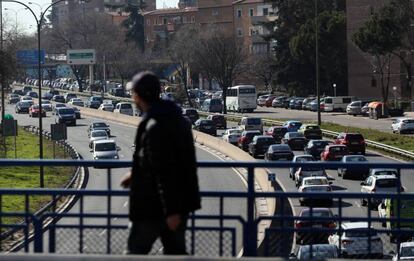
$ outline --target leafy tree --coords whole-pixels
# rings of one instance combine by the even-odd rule
[[[393,56],[402,44],[404,33],[401,29],[403,22],[398,20],[399,15],[397,9],[390,5],[386,5],[378,12],[373,14],[368,21],[363,24],[353,36],[354,43],[364,52],[369,53],[374,59],[375,71],[380,77],[382,97],[384,104],[387,104],[389,96],[389,92],[391,68],[392,59],[396,56]]]
[[[125,11],[129,13],[128,18],[122,22],[122,26],[127,29],[126,37],[126,41],[130,42],[134,42],[143,51],[145,47],[144,23],[144,18],[142,13],[146,6],[143,0],[139,0],[139,4],[128,4]]]
[[[273,90],[271,85],[273,77],[275,73],[275,71],[274,66],[276,62],[276,58],[271,54],[264,54],[253,57],[253,61],[249,62],[250,66],[250,70],[249,70],[253,77],[255,77],[262,81],[265,87],[265,89],[272,92]]]
[[[272,0],[278,19],[265,25],[273,32],[269,38],[276,42],[275,51],[277,58],[275,63],[276,77],[277,83],[288,88],[290,92],[305,95],[311,93],[315,93],[316,76],[315,71],[315,10],[314,1],[304,0]],[[332,78],[342,89],[338,89],[339,93],[346,91],[347,79],[346,52],[346,30],[344,16],[345,0],[318,0],[319,44],[327,43],[331,46],[328,48],[320,48],[319,51],[321,76],[320,80],[321,84],[321,89],[327,91],[332,84]],[[338,65],[340,69],[336,71],[335,75],[331,75],[334,70],[330,69],[332,61],[342,61],[342,64]],[[328,56],[331,59],[323,59]]]

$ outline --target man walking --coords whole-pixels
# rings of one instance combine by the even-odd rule
[[[187,255],[185,244],[185,230],[189,213],[200,208],[200,200],[197,173],[194,143],[191,130],[191,126],[183,116],[180,108],[170,101],[164,101],[160,99],[160,82],[156,75],[150,72],[143,72],[134,76],[131,86],[135,103],[143,114],[142,120],[138,127],[135,142],[136,147],[134,152],[132,172],[123,179],[121,186],[130,188],[130,212],[129,217],[132,224],[128,241],[128,254],[148,254],[157,238],[161,238],[164,248],[164,254],[171,255]]]

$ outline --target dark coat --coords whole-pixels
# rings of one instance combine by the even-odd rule
[[[133,164],[130,197],[130,217],[132,221],[164,218],[172,214],[187,214],[200,208],[200,201],[195,152],[194,142],[190,124],[183,118],[181,109],[172,102],[166,101],[158,101],[144,117],[138,128],[135,142],[136,148],[133,158]]]

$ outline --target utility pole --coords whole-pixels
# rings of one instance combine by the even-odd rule
[[[315,52],[316,60],[315,58],[316,64],[316,83],[317,103],[317,110],[318,124],[320,127],[321,123],[321,119],[320,102],[320,94],[319,75],[319,37],[318,32],[319,28],[318,21],[318,0],[315,0],[315,48]]]
[[[2,123],[4,122],[5,116],[5,87],[4,72],[5,71],[1,72],[1,82],[0,80],[1,88],[1,115]],[[5,55],[4,54],[3,37],[3,9],[2,0],[0,0],[0,48],[1,56]]]

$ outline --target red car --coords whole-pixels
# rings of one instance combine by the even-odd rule
[[[340,133],[334,141],[335,144],[346,145],[350,153],[360,153],[365,156],[366,150],[366,144],[364,138],[361,134],[357,133]]]
[[[39,117],[39,113],[40,115],[41,113],[41,117],[46,117],[46,112],[43,108],[40,113],[39,105],[32,105],[29,109],[29,117]]]
[[[348,155],[348,150],[347,146],[343,145],[339,145],[333,144],[334,145],[329,145],[325,147],[325,149],[321,154],[321,160],[326,161],[332,161],[341,160],[343,156]]]
[[[265,101],[265,106],[268,107],[272,107],[272,104],[273,100],[278,96],[272,95],[270,95]]]

